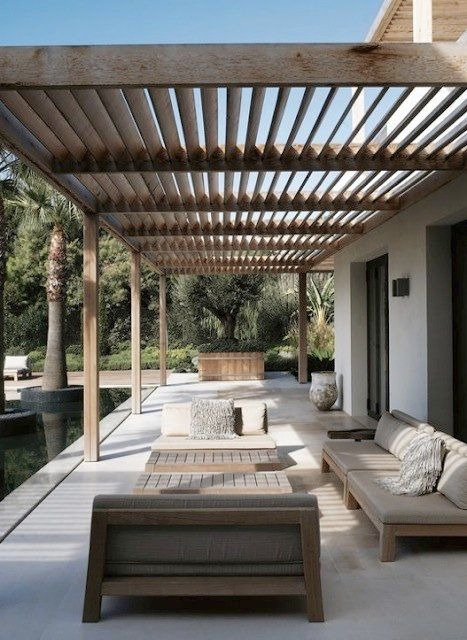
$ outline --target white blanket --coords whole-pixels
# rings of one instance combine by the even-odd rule
[[[434,491],[442,470],[445,445],[443,439],[425,434],[420,434],[414,438],[407,448],[402,459],[399,477],[378,478],[375,482],[395,495],[420,496]]]

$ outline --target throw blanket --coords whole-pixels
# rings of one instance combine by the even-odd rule
[[[440,437],[432,437],[426,434],[420,434],[414,438],[407,448],[402,459],[399,477],[388,477],[375,480],[376,484],[386,489],[395,495],[418,496],[433,492],[442,470],[445,443]]]

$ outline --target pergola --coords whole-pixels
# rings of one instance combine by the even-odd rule
[[[456,43],[418,44],[356,44],[172,45],[0,48],[0,135],[7,146],[83,209],[84,217],[84,272],[85,460],[98,460],[99,448],[98,226],[102,226],[119,239],[132,253],[132,366],[133,412],[141,411],[139,321],[141,259],[151,265],[160,276],[160,354],[161,384],[166,383],[166,277],[172,274],[297,273],[299,280],[299,379],[306,382],[306,272],[330,266],[334,253],[456,176],[465,168],[467,137],[466,107],[467,45]]]

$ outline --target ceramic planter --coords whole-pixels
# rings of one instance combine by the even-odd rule
[[[316,372],[312,373],[312,382],[310,390],[310,399],[319,411],[329,411],[337,400],[338,394],[336,379],[336,373],[332,371],[327,372]]]

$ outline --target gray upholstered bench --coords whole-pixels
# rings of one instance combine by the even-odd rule
[[[92,519],[88,571],[83,616],[83,622],[99,621],[102,596],[173,595],[183,596],[302,595],[306,597],[309,621],[323,621],[320,575],[320,544],[318,506],[314,495],[298,494],[244,496],[190,495],[152,496],[117,495],[97,496],[94,501]]]

